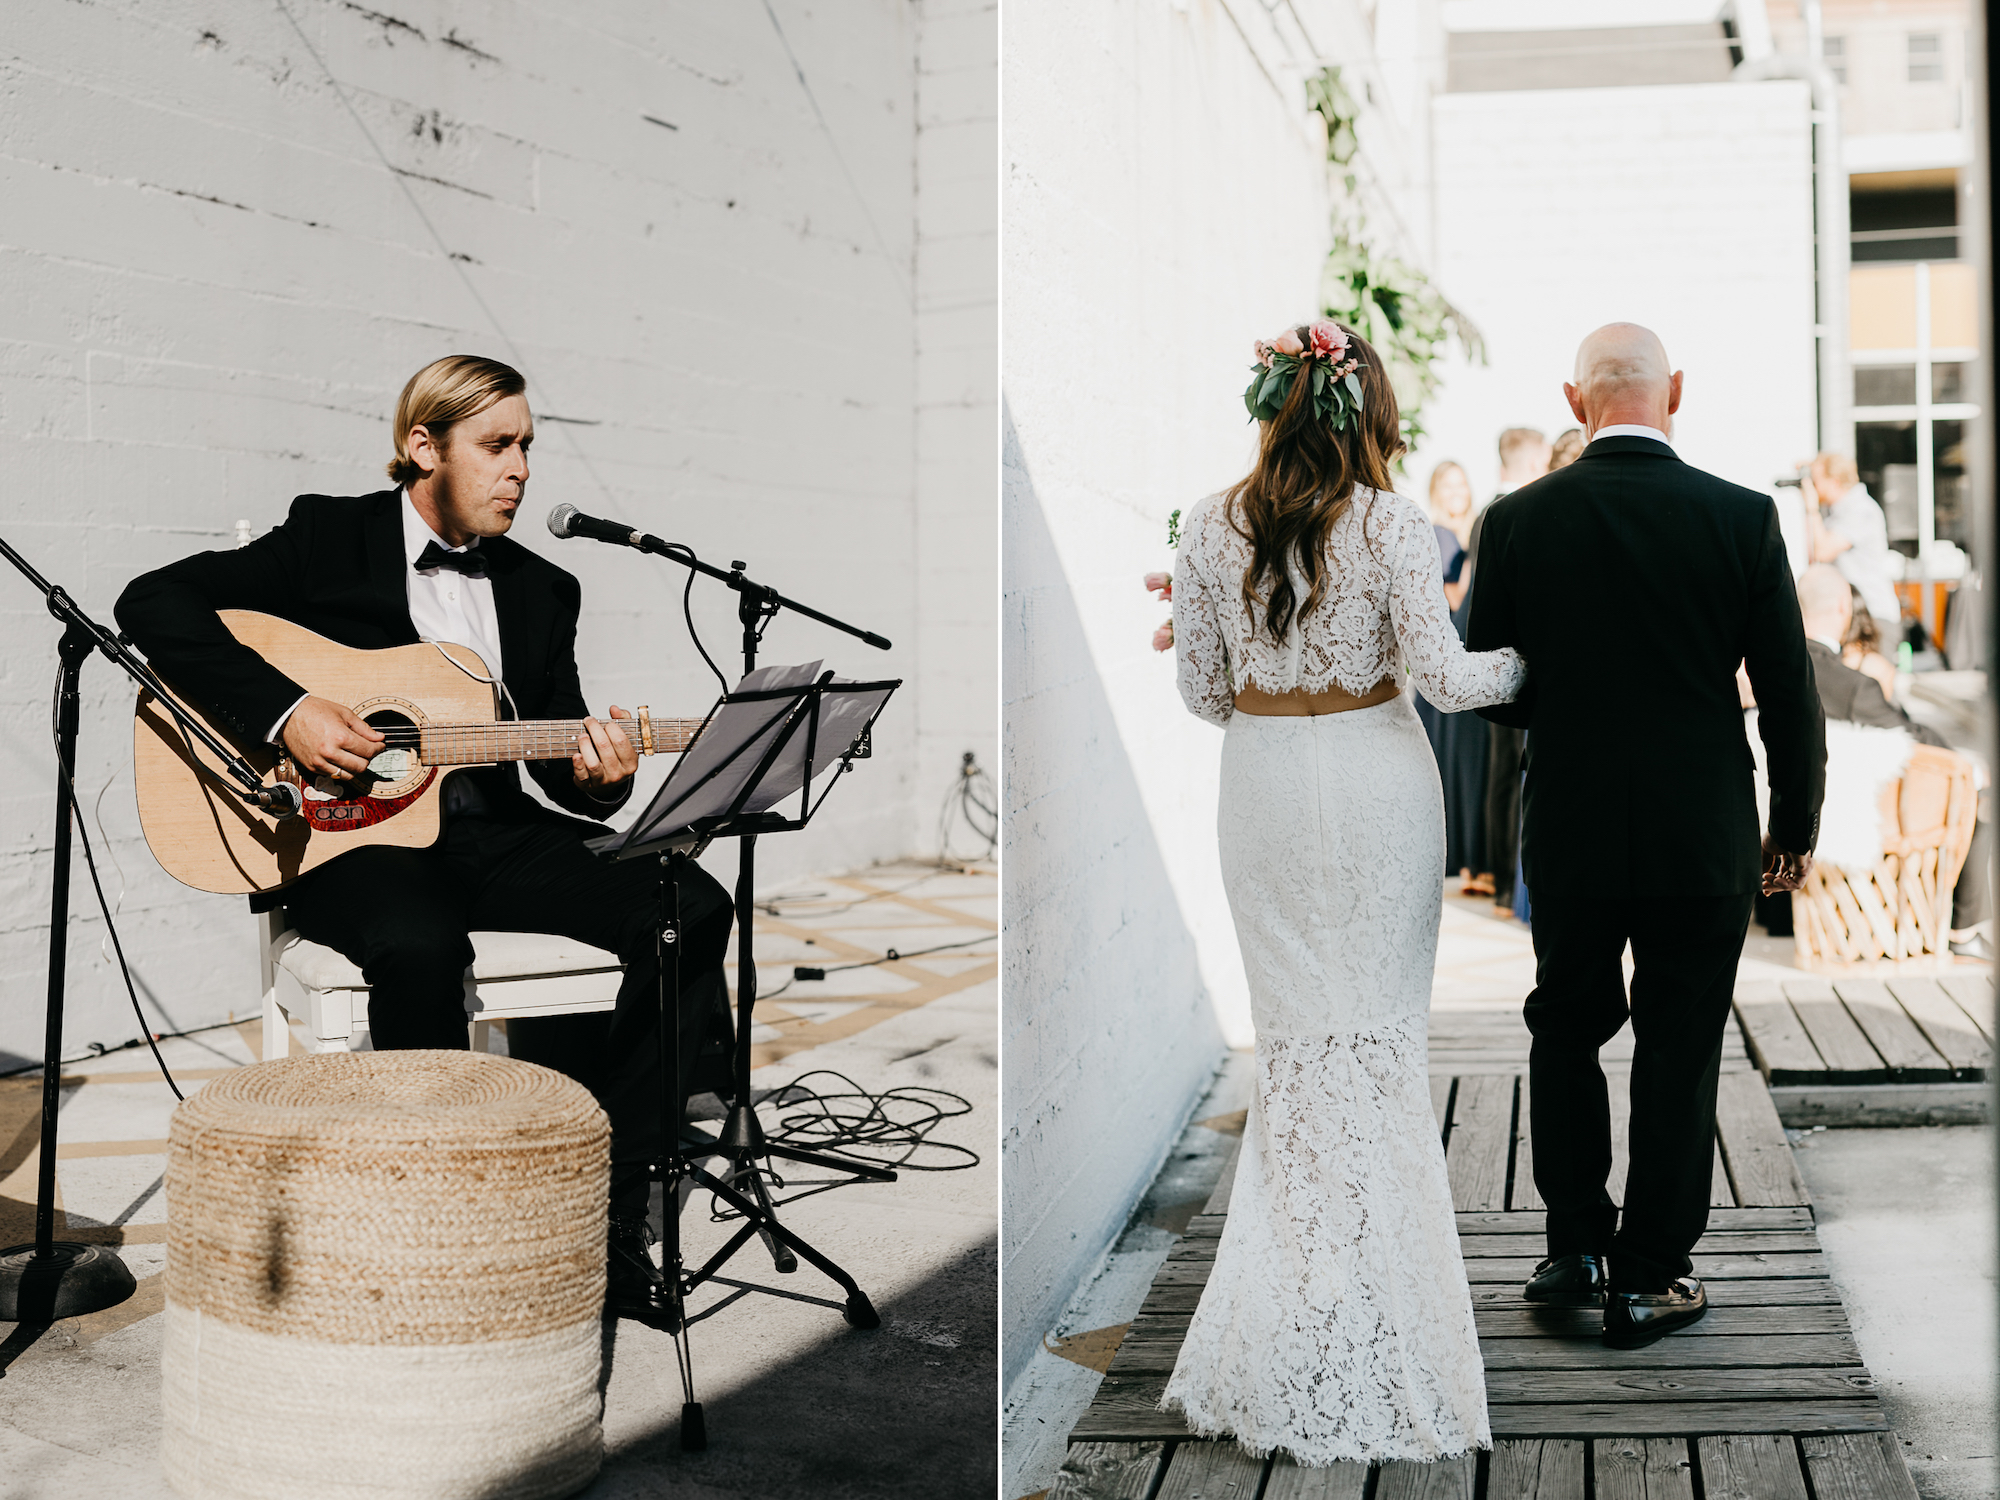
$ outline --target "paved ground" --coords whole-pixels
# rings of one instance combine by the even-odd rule
[[[919,1084],[964,1094],[974,1111],[940,1126],[936,1137],[980,1152],[982,1163],[969,1171],[906,1174],[896,1185],[842,1189],[797,1205],[786,1222],[855,1274],[883,1315],[881,1330],[850,1331],[836,1310],[810,1302],[711,1289],[696,1295],[692,1350],[711,1443],[706,1454],[682,1454],[677,1443],[681,1395],[669,1339],[622,1323],[608,1352],[605,1468],[587,1500],[669,1495],[698,1500],[991,1496],[994,1486],[996,1357],[997,882],[991,870],[962,874],[909,865],[796,884],[767,901],[755,938],[760,971],[756,1083],[771,1087],[819,1067],[839,1070],[871,1090]],[[63,1208],[78,1223],[125,1225],[124,1255],[142,1284],[123,1307],[58,1325],[24,1348],[12,1325],[0,1324],[0,1500],[163,1500],[171,1494],[159,1470],[158,1374],[166,1213],[160,1182],[172,1098],[140,1053],[122,1053],[65,1071],[90,1080],[66,1090],[58,1170]],[[0,1243],[32,1237],[34,1089],[8,1084],[0,1095]],[[176,1070],[243,1066],[259,1055],[255,1023],[166,1044]],[[838,1294],[809,1268],[780,1279],[764,1258],[745,1253],[727,1273],[814,1299]],[[857,968],[775,994],[797,962],[848,962],[962,942],[950,952]],[[692,1251],[720,1242],[702,1194],[683,1215]]]
[[[1881,1385],[1881,1394],[1920,1493],[1928,1500],[1990,1500],[2000,1489],[2000,1464],[1996,1464],[1996,1329],[1993,1131],[1986,1126],[1794,1131],[1795,1159],[1813,1197],[1819,1236],[1866,1363]]]
[[[1995,1492],[1994,1175],[1990,1127],[1809,1132],[1797,1159],[1815,1200],[1823,1248],[1842,1289],[1864,1360],[1885,1386],[1883,1396],[1925,1500],[1989,1500]],[[1191,1210],[1212,1186],[1239,1122],[1228,1115],[1248,1104],[1248,1053],[1231,1054],[1119,1241],[1006,1394],[1003,1412],[1003,1497],[1035,1496],[1054,1482],[1070,1429],[1088,1406],[1112,1352]],[[1534,981],[1533,947],[1523,926],[1494,916],[1491,903],[1452,895],[1445,900],[1432,999],[1437,1011],[1517,1006]],[[1740,970],[1743,979],[1793,976],[1791,939],[1770,939],[1753,926]]]

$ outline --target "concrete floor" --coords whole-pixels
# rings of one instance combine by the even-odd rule
[[[607,1351],[604,1470],[586,1500],[673,1496],[694,1500],[899,1499],[993,1495],[996,1469],[997,1309],[997,965],[990,936],[997,918],[997,883],[991,871],[962,875],[910,867],[873,868],[852,881],[797,882],[761,912],[754,946],[760,966],[756,1084],[769,1088],[817,1068],[837,1069],[872,1091],[917,1084],[964,1094],[973,1113],[942,1123],[933,1138],[971,1147],[983,1160],[969,1171],[906,1172],[896,1184],[838,1189],[796,1205],[785,1222],[855,1275],[883,1316],[879,1331],[851,1331],[836,1309],[795,1297],[838,1299],[838,1291],[808,1267],[779,1278],[761,1254],[746,1250],[723,1273],[796,1294],[784,1299],[709,1287],[695,1295],[691,1350],[710,1443],[705,1454],[683,1454],[677,1441],[682,1397],[670,1339],[635,1324],[618,1324]],[[140,1293],[120,1308],[57,1325],[27,1345],[11,1324],[0,1325],[0,1500],[164,1500],[171,1495],[159,1468],[159,1362],[166,1209],[159,1182],[172,1099],[142,1053],[123,1053],[65,1070],[93,1080],[66,1092],[58,1171],[63,1207],[78,1223],[123,1224]],[[167,1043],[175,1070],[247,1065],[256,1054],[255,1025]],[[918,949],[971,938],[978,941],[947,954],[852,970],[772,996],[796,963]],[[28,1237],[24,1201],[33,1197],[34,1155],[0,1159],[0,1243]],[[691,1260],[721,1241],[727,1228],[709,1223],[704,1193],[684,1213]],[[16,1133],[11,1118],[0,1123],[0,1151]]]
[[[1920,1494],[1928,1500],[1990,1500],[2000,1488],[2000,1465],[1996,1465],[1996,1270],[1993,1132],[1987,1125],[1794,1132],[1794,1156],[1814,1200],[1819,1236],[1865,1360],[1876,1380]]]

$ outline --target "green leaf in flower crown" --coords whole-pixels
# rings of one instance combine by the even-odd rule
[[[1343,381],[1357,408],[1360,408],[1362,401],[1362,388],[1356,372],[1350,372]]]
[[[1312,374],[1312,388],[1315,398],[1319,397],[1324,393],[1326,386],[1327,369],[1324,363],[1316,362],[1313,367]]]

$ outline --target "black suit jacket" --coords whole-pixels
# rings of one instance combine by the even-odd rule
[[[1489,508],[1473,586],[1467,645],[1477,652],[1513,645],[1529,663],[1529,684],[1517,702],[1478,710],[1487,719],[1529,730],[1522,858],[1530,891],[1547,895],[1722,895],[1756,891],[1761,868],[1751,756],[1734,675],[1745,664],[1757,697],[1771,793],[1770,833],[1787,851],[1809,853],[1816,840],[1826,761],[1823,717],[1774,502],[1683,464],[1669,446],[1643,437],[1612,437],[1592,443],[1578,461],[1515,491]]]
[[[392,489],[361,497],[299,496],[284,523],[241,549],[199,553],[133,580],[114,607],[118,621],[166,680],[246,742],[258,744],[272,724],[305,690],[230,635],[215,615],[221,609],[253,610],[279,616],[352,648],[375,649],[418,642],[409,611],[400,494]],[[588,711],[580,687],[574,649],[581,590],[576,578],[504,536],[479,543],[488,558],[506,684],[523,718],[582,718]],[[529,762],[529,771],[553,802],[599,820],[621,807],[631,786],[616,800],[596,798],[574,786],[569,761]],[[469,772],[494,815],[521,818],[542,810],[522,789],[514,764]]]
[[[1908,731],[1921,743],[1943,747],[1947,744],[1934,729],[1913,722],[1902,708],[1887,699],[1876,679],[1845,664],[1834,650],[1817,640],[1807,640],[1825,719],[1832,721],[1850,722],[1871,727],[1894,728]]]

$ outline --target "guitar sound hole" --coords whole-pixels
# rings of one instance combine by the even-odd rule
[[[385,735],[387,743],[371,762],[368,770],[355,779],[356,790],[365,792],[382,783],[399,781],[417,769],[417,724],[405,714],[393,708],[379,707],[364,715],[365,722]]]

